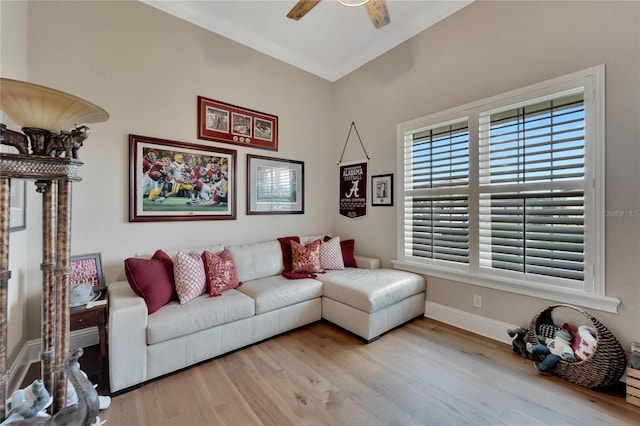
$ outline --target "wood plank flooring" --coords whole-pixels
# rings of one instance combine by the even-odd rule
[[[326,322],[319,322],[151,382],[135,390],[113,397],[111,407],[99,414],[107,426],[126,425],[484,425],[628,425],[640,423],[640,408],[626,403],[624,386],[618,386],[605,392],[588,390],[554,377],[538,374],[530,362],[513,353],[508,346],[426,318],[419,318],[382,336],[380,340],[368,345],[346,332]]]

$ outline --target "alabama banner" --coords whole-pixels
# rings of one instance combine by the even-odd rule
[[[355,163],[345,163],[340,165],[340,202],[339,209],[341,215],[351,218],[358,218],[367,216],[367,161]]]

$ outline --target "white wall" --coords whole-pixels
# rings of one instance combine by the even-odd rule
[[[334,89],[338,132],[348,127],[340,120],[355,119],[371,156],[370,174],[395,173],[396,159],[396,124],[603,63],[606,67],[607,146],[606,151],[606,210],[634,210],[640,208],[640,136],[638,125],[640,114],[640,2],[502,2],[480,1],[472,4],[337,82]],[[618,315],[591,312],[608,326],[628,349],[630,341],[640,338],[640,222],[639,217],[607,217],[606,278],[607,294],[622,300]],[[427,299],[431,302],[513,324],[528,325],[532,317],[552,302],[440,279],[428,277]],[[356,238],[356,245],[376,252],[387,266],[396,255],[396,210],[376,206],[370,209],[369,217],[363,221],[338,220],[336,234],[348,233]],[[475,308],[472,303],[474,294],[483,296],[483,308]]]
[[[122,2],[31,2],[29,9],[29,80],[77,95],[106,109],[112,115],[107,122],[90,125],[92,134],[80,151],[80,158],[85,164],[78,172],[84,181],[73,185],[72,254],[101,252],[107,281],[115,280],[126,257],[160,248],[179,248],[218,242],[244,242],[266,240],[289,234],[331,232],[334,205],[325,201],[331,196],[324,171],[336,163],[331,144],[331,83],[138,2]],[[237,220],[139,223],[128,223],[128,134],[135,134],[237,150]],[[246,216],[246,153],[305,161],[305,215]],[[277,152],[197,140],[197,99],[199,95],[276,115],[279,119],[279,148]],[[39,307],[40,288],[35,284],[29,288],[29,310],[34,313]],[[38,324],[29,324],[29,337],[39,336]],[[30,261],[30,274],[38,272],[38,258]]]
[[[7,346],[8,366],[12,363],[23,344],[26,331],[27,313],[26,307],[23,302],[27,289],[27,231],[12,231],[10,238],[9,269],[12,275],[8,283],[7,340]],[[1,1],[0,6],[0,73],[1,77],[23,80],[27,79],[27,2]],[[6,124],[9,129],[18,130],[20,129],[5,115],[0,110],[0,122]],[[28,186],[29,196],[34,195],[33,186]],[[27,209],[30,205],[27,199]]]

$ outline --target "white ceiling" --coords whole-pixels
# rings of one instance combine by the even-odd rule
[[[196,0],[140,0],[149,5],[257,50],[330,81],[335,81],[413,36],[471,3],[474,0],[451,0],[437,1],[415,0],[386,0],[391,22],[380,29],[375,29],[364,7],[348,7],[341,5],[335,0],[323,0],[298,22],[285,17],[298,0],[214,0],[210,1]]]

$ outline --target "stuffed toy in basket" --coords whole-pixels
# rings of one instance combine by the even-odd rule
[[[627,363],[626,355],[618,340],[600,321],[578,307],[566,304],[557,304],[548,307],[533,318],[528,333],[528,341],[533,344],[544,344],[544,341],[540,341],[536,331],[545,325],[560,328],[553,323],[552,312],[558,308],[566,308],[575,310],[587,317],[595,330],[595,348],[592,354],[587,359],[570,362],[560,359],[550,371],[554,374],[572,383],[589,388],[601,388],[613,385],[618,382],[624,373]]]

